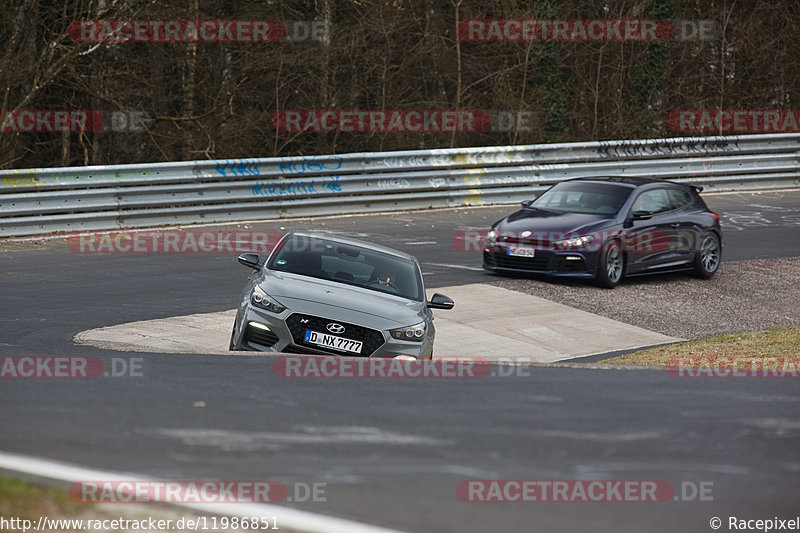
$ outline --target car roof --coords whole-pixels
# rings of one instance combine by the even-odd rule
[[[586,182],[612,183],[634,188],[636,188],[651,184],[664,184],[686,188],[694,187],[693,185],[680,183],[671,181],[653,178],[628,176],[601,176],[599,177],[583,177],[570,179],[564,181],[567,182],[577,181]]]
[[[349,245],[357,246],[391,255],[418,263],[418,260],[414,256],[396,249],[372,243],[346,237],[299,230],[292,230],[286,235],[294,235],[304,237],[314,238]]]

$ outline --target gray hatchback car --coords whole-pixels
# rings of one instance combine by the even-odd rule
[[[415,257],[393,249],[355,240],[312,233],[294,231],[285,235],[277,244],[263,264],[258,254],[241,254],[238,261],[255,270],[242,292],[229,349],[314,354],[330,354],[360,357],[393,357],[403,355],[421,359],[432,358],[435,333],[431,309],[451,309],[454,301],[438,292],[427,302],[419,263]]]

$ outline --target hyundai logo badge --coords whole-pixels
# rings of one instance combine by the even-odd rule
[[[327,330],[335,334],[340,334],[344,332],[345,331],[345,327],[340,324],[336,323],[329,323],[327,326]]]

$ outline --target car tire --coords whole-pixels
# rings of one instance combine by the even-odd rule
[[[232,331],[230,340],[229,345],[229,351],[236,351],[236,348],[234,344],[235,329],[235,325],[234,324]]]
[[[603,245],[603,250],[599,257],[597,268],[596,283],[602,287],[609,288],[613,288],[617,286],[624,275],[624,257],[619,243],[615,240],[610,240]]]
[[[694,266],[694,272],[697,277],[704,279],[708,279],[712,277],[718,269],[721,262],[721,248],[719,236],[712,232],[708,232],[701,235],[698,248],[695,255]]]

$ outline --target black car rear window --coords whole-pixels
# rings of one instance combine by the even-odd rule
[[[688,191],[677,189],[668,189],[668,193],[671,203],[673,209],[676,209],[682,207],[691,203],[692,199],[691,195]]]

